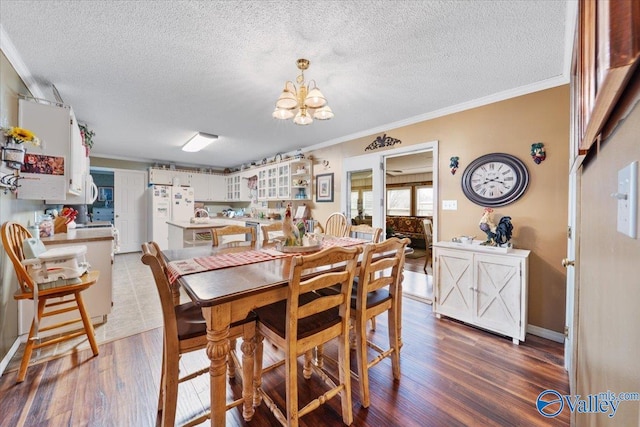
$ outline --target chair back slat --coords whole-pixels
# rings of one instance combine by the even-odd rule
[[[367,224],[361,224],[359,225],[351,225],[349,229],[349,236],[353,237],[366,239],[371,241],[373,243],[378,243],[380,239],[382,232],[382,228],[377,227],[373,227]]]
[[[410,242],[409,238],[399,239],[394,237],[379,243],[366,245],[364,252],[360,270],[359,283],[357,289],[356,310],[362,310],[366,307],[367,295],[368,293],[388,286],[390,295],[397,295],[401,279],[401,275],[405,259],[405,248]],[[374,254],[385,257],[375,261],[373,260]]]
[[[271,224],[263,225],[261,227],[262,234],[263,240],[263,244],[269,243],[274,237],[278,235],[282,236],[283,225],[282,221],[278,221]]]
[[[3,224],[1,228],[2,240],[3,246],[14,267],[19,285],[23,293],[32,293],[35,283],[28,273],[22,262],[25,258],[23,248],[23,244],[25,240],[32,237],[31,233],[22,225],[12,221],[8,221]]]
[[[307,256],[297,256],[293,258],[289,284],[287,306],[289,322],[287,322],[287,337],[296,337],[298,320],[324,311],[332,307],[339,306],[340,315],[344,319],[348,319],[348,314],[351,289],[357,265],[357,257],[363,251],[361,247],[344,248],[340,247],[332,247]],[[335,285],[341,289],[340,294],[330,293],[326,296],[322,296],[311,303],[299,306],[299,300],[300,294],[325,289]],[[304,270],[331,266],[332,270],[302,281],[301,277]]]
[[[252,244],[255,244],[257,238],[256,235],[256,231],[254,227],[250,227],[237,225],[230,225],[225,227],[215,228],[212,229],[212,236],[213,246],[219,246],[222,242],[221,236],[238,235],[245,235],[240,241],[246,241],[246,235],[250,235],[250,240]]]
[[[331,214],[327,220],[324,231],[325,234],[332,236],[339,237],[346,237],[349,229],[346,216],[341,213],[337,212],[332,214]]]
[[[177,320],[175,311],[173,294],[167,277],[165,268],[163,267],[164,261],[161,261],[162,256],[158,246],[155,242],[142,243],[142,262],[150,267],[152,272],[160,300],[162,309],[164,326],[164,337],[167,343],[177,348],[178,342],[178,337]]]

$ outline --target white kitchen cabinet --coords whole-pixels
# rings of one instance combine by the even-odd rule
[[[225,177],[226,176],[206,173],[192,173],[190,179],[191,186],[194,190],[195,200],[204,202],[211,201],[220,201],[224,200],[225,194]]]
[[[68,195],[82,195],[86,182],[87,166],[86,155],[77,121],[71,107],[58,104],[52,104],[25,99],[19,99],[19,126],[31,130],[41,141],[40,147],[36,147],[26,144],[27,154],[44,155],[64,159],[64,175],[36,173],[30,174],[29,179],[24,179],[20,181],[21,186],[18,192],[18,199],[58,199],[65,200]],[[29,162],[28,156],[25,160]]]
[[[114,220],[114,208],[94,207],[92,210],[92,221],[96,222],[99,221],[107,221],[113,224]]]
[[[167,169],[153,168],[149,168],[149,185],[172,185],[174,171]]]
[[[482,247],[476,243],[467,245],[451,242],[438,242],[433,245],[435,266],[434,275],[434,303],[433,310],[437,317],[446,316],[510,337],[516,345],[525,338],[527,319],[528,258],[530,251],[526,250],[513,249],[506,253],[501,252],[501,248]]]
[[[291,180],[290,185],[291,199],[300,200],[311,200],[312,194],[312,163],[310,160],[302,159],[291,161],[290,168],[290,174]]]

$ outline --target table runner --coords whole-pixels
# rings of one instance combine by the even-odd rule
[[[224,253],[203,257],[198,257],[189,259],[173,261],[168,263],[167,273],[170,284],[173,284],[180,276],[213,270],[250,264],[255,263],[268,261],[286,257],[292,257],[298,255],[302,255],[305,253],[283,253],[273,249],[255,250],[248,250],[248,251]],[[368,240],[346,237],[339,238],[325,238],[322,243],[322,249],[338,246],[345,247],[352,246],[369,242]]]

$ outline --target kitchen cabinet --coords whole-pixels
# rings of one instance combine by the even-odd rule
[[[511,337],[514,345],[525,339],[527,319],[528,258],[530,251],[526,250],[513,249],[505,253],[500,252],[501,248],[481,247],[476,240],[473,245],[450,242],[438,242],[433,245],[434,261],[434,301],[433,310],[438,318],[444,315],[496,333]]]
[[[96,222],[99,221],[107,221],[113,224],[114,220],[114,208],[94,207],[92,211],[92,221]]]
[[[258,170],[258,200],[309,200],[311,196],[312,165],[310,160],[298,159],[300,160],[289,160],[265,166]]]
[[[90,265],[92,270],[98,270],[100,274],[97,282],[82,293],[84,302],[93,324],[98,324],[106,322],[112,308],[114,243],[113,228],[104,228],[82,229],[71,229],[66,233],[56,234],[51,237],[41,239],[47,249],[58,247],[75,247],[83,245],[87,247],[86,260]],[[33,316],[33,302],[21,300],[19,334],[28,333]],[[51,323],[49,318],[44,318],[40,325],[41,329]],[[68,319],[73,319],[78,317],[77,311],[68,313]],[[77,324],[71,324],[70,328],[77,328]],[[58,317],[55,321],[64,321]],[[45,337],[47,332],[42,332]]]
[[[195,200],[204,202],[211,201],[219,201],[224,200],[226,185],[226,178],[224,175],[204,173],[192,173],[190,179],[191,186],[194,190]]]
[[[577,35],[575,41],[571,85],[573,94],[572,101],[576,117],[572,125],[576,135],[576,141],[572,141],[572,155],[577,156],[582,152],[586,152],[596,140],[609,120],[618,99],[627,85],[640,57],[640,3],[633,1],[610,1],[579,1],[578,6]]]
[[[310,160],[301,159],[290,162],[290,174],[291,180],[290,184],[291,192],[291,199],[300,200],[311,200],[312,192],[312,163]]]
[[[149,168],[149,185],[172,185],[173,177],[173,171],[169,169]]]
[[[36,164],[37,159],[29,159],[29,154],[50,156],[49,160],[54,163],[59,163],[59,159],[63,161],[64,167],[64,175],[36,173],[26,170],[20,175],[30,178],[19,181],[21,186],[18,191],[18,198],[36,200],[54,199],[65,200],[68,195],[82,195],[86,181],[86,177],[88,173],[85,148],[82,143],[82,139],[75,115],[71,107],[58,104],[53,104],[26,99],[19,99],[19,126],[30,130],[36,134],[42,142],[38,148],[27,144],[27,155],[24,160],[29,164]]]

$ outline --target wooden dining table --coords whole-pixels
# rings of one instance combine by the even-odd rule
[[[182,275],[176,279],[194,303],[201,308],[207,327],[207,347],[206,351],[211,363],[210,368],[211,426],[224,426],[226,422],[226,361],[230,351],[229,331],[231,323],[245,319],[253,309],[286,299],[290,269],[293,253],[279,258],[195,272]],[[163,251],[163,255],[170,267],[182,260],[232,258],[237,254],[239,259],[248,253],[256,254],[257,250],[271,253],[276,244],[262,245],[258,243],[252,245],[248,242],[237,242],[216,247],[210,245]],[[243,365],[248,364],[246,372],[248,376],[243,377],[243,418],[248,422],[254,414],[253,399],[253,370],[255,342],[243,342],[241,346]],[[327,269],[319,270],[309,269],[302,274],[304,279]],[[357,239],[351,239],[360,241],[355,244],[365,244],[369,241]]]

